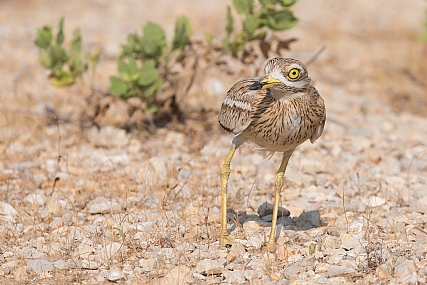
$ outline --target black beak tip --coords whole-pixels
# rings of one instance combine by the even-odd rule
[[[249,86],[249,90],[258,90],[262,88],[264,84],[259,81],[256,81],[256,82]]]

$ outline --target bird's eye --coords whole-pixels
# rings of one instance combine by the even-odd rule
[[[290,70],[288,74],[288,76],[290,79],[294,79],[298,78],[300,71],[296,68],[294,68]]]

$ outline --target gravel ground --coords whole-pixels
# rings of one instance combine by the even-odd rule
[[[219,130],[215,123],[217,110],[224,95],[207,94],[214,107],[206,114],[208,122],[189,121],[182,132],[183,126],[158,129],[154,134],[129,132],[110,126],[81,128],[76,122],[84,109],[88,92],[84,86],[75,86],[65,90],[53,88],[46,79],[46,72],[37,64],[37,50],[32,43],[36,27],[57,21],[59,12],[66,14],[66,32],[81,24],[84,41],[88,39],[87,48],[102,44],[104,51],[98,79],[99,90],[108,88],[108,75],[115,74],[115,56],[127,33],[132,32],[148,19],[165,18],[165,25],[173,22],[163,8],[173,2],[130,2],[136,8],[113,2],[109,5],[93,2],[84,7],[81,19],[66,9],[79,9],[79,3],[53,3],[35,1],[28,3],[3,3],[1,28],[2,48],[2,80],[3,86],[0,140],[0,284],[96,284],[112,282],[135,284],[425,284],[427,280],[427,127],[427,118],[406,111],[396,113],[392,92],[410,92],[425,95],[426,90],[404,76],[393,73],[392,82],[387,80],[390,69],[380,64],[393,62],[399,67],[404,61],[403,54],[415,69],[423,64],[421,44],[409,39],[415,34],[425,8],[420,2],[386,2],[389,6],[375,21],[378,30],[370,29],[360,38],[362,28],[371,25],[371,17],[385,4],[380,1],[363,1],[358,11],[326,0],[323,5],[302,1],[294,8],[302,23],[288,34],[301,37],[289,55],[307,60],[321,45],[328,43],[326,51],[308,68],[314,84],[325,99],[328,117],[324,133],[315,144],[305,143],[294,152],[285,176],[281,206],[290,211],[290,216],[282,215],[279,220],[278,250],[273,254],[266,251],[264,246],[272,221],[268,209],[273,197],[273,182],[281,157],[279,153],[267,161],[248,144],[239,148],[233,161],[229,187],[231,216],[228,229],[239,238],[230,248],[219,248],[219,164],[229,149],[231,136]],[[361,29],[347,22],[338,27],[333,17],[326,17],[326,23],[318,29],[312,27],[325,16],[335,15],[338,11],[361,23]],[[107,26],[94,21],[90,16],[111,15],[111,21],[118,23],[106,38],[102,37]],[[387,21],[397,10],[404,14],[394,32],[387,30]],[[52,121],[45,116],[47,106],[70,120]],[[220,15],[227,2],[209,3]],[[185,2],[175,13],[184,13],[193,2]],[[205,28],[215,30],[214,20],[209,16]],[[240,75],[236,73],[223,80],[236,81]],[[201,35],[205,29],[197,25],[195,33]],[[396,32],[407,34],[397,41]],[[427,76],[414,72],[419,79]],[[379,30],[388,36],[378,37]],[[395,49],[386,48],[395,43]]]

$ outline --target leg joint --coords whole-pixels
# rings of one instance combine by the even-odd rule
[[[280,172],[275,175],[275,187],[276,189],[280,189],[282,187],[284,178],[284,173]]]

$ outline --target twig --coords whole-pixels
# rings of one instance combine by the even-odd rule
[[[305,65],[307,66],[305,67],[307,67],[317,59],[320,55],[326,48],[324,45],[323,47],[322,47],[307,61]]]
[[[349,232],[349,224],[348,219],[346,214],[345,201],[345,188],[343,187],[342,203],[344,211],[344,215],[346,220],[347,228],[347,235]]]

